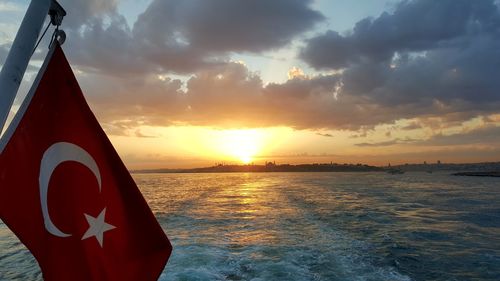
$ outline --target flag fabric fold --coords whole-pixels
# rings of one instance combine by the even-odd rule
[[[60,46],[56,42],[47,57],[30,92],[0,142],[0,217],[34,255],[40,266],[45,280],[145,280],[157,280],[163,270],[172,250],[171,244],[147,204],[131,176],[88,106],[69,64]]]

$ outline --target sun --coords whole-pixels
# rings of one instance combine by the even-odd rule
[[[218,149],[220,153],[226,156],[239,161],[244,164],[250,164],[254,159],[255,155],[259,152],[262,147],[263,143],[263,133],[256,129],[249,129],[247,130],[224,130],[219,132],[218,141]]]
[[[242,163],[247,164],[251,163],[253,159],[252,156],[240,156],[240,158],[239,158]]]

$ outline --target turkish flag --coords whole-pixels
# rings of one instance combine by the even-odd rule
[[[56,43],[48,55],[29,94],[0,142],[0,217],[28,248],[38,261],[45,280],[157,280],[163,270],[172,250],[170,243],[120,158],[89,108],[60,46]]]

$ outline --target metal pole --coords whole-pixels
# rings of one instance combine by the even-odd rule
[[[0,134],[4,126],[14,100],[30,59],[41,29],[51,6],[51,0],[32,0],[28,8],[2,69],[0,73]]]

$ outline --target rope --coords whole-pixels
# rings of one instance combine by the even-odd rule
[[[56,40],[56,38],[55,38],[59,27],[59,26],[58,24],[54,30],[53,35],[52,33],[51,39],[49,45],[49,50],[52,45],[55,39]]]
[[[32,55],[33,55],[37,48],[39,44],[45,35],[47,31],[50,26],[51,23],[50,20],[46,27],[44,31],[36,44],[33,50]]]

